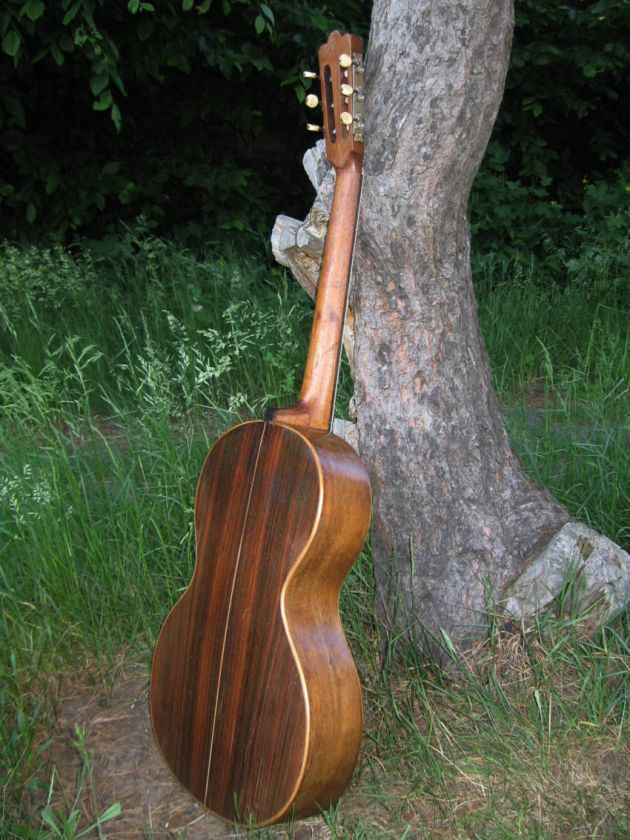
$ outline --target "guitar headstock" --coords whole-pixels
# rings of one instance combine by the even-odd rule
[[[328,159],[337,168],[343,167],[352,155],[363,158],[363,79],[364,75],[363,42],[360,37],[352,34],[333,31],[326,42],[319,50],[319,77],[321,84],[321,104],[323,115],[323,129]],[[319,104],[316,96],[307,97],[307,105],[315,107]],[[307,126],[311,129],[318,130],[318,126]],[[312,78],[315,74],[304,73]]]

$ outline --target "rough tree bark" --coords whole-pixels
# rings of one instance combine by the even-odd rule
[[[370,472],[374,497],[373,546],[381,617],[413,631],[423,625],[436,634],[442,629],[463,646],[482,635],[489,600],[514,617],[533,613],[559,593],[565,571],[572,565],[583,567],[588,599],[604,593],[609,612],[627,603],[630,557],[615,545],[584,526],[569,522],[569,514],[550,494],[527,477],[509,445],[491,383],[486,354],[479,329],[471,276],[467,200],[502,98],[513,27],[512,0],[431,0],[374,0],[366,74],[366,144],[362,200],[354,264],[356,332],[355,381],[360,452]],[[289,247],[283,256],[299,278]],[[286,225],[276,230],[276,247]]]

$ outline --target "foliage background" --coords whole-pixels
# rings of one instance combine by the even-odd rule
[[[97,814],[113,816],[118,803],[100,802],[83,734],[75,732],[83,763],[75,795],[61,791],[48,749],[65,678],[78,673],[89,687],[106,682],[120,657],[147,662],[167,610],[189,581],[194,559],[192,499],[200,462],[218,433],[238,419],[293,400],[303,366],[310,313],[306,297],[284,272],[260,258],[277,212],[305,213],[312,197],[299,158],[311,139],[304,131],[302,68],[312,66],[317,46],[334,25],[367,34],[370,6],[368,0],[161,0],[5,0],[0,5],[0,651],[0,837],[73,838],[94,833],[82,815],[82,787]],[[630,332],[630,168],[627,161],[630,0],[558,4],[517,0],[515,40],[505,99],[471,202],[478,312],[510,440],[530,473],[580,518],[630,548]],[[435,831],[436,814],[446,837],[630,836],[622,785],[628,774],[628,616],[592,634],[589,615],[578,614],[579,579],[569,580],[562,596],[531,634],[501,631],[492,618],[476,667],[455,657],[449,674],[380,637],[373,610],[374,584],[368,551],[356,564],[342,592],[342,614],[365,687],[367,737],[360,783],[365,801],[384,810],[357,818],[349,805],[325,817],[337,836],[399,838]],[[347,406],[352,390],[348,368],[343,368],[338,406]]]
[[[141,216],[156,233],[178,236],[190,244],[205,244],[248,231],[265,236],[277,211],[303,213],[309,202],[309,189],[300,167],[301,153],[311,139],[303,130],[305,83],[299,70],[312,64],[317,46],[334,26],[368,34],[370,0],[315,2],[308,0],[171,0],[157,4],[140,0],[6,0],[0,15],[0,232],[13,239],[100,237]],[[546,244],[560,245],[573,235],[585,212],[598,229],[627,211],[629,173],[626,167],[630,106],[627,80],[630,67],[630,4],[625,0],[552,4],[537,0],[517,0],[515,39],[505,99],[471,203],[472,224],[479,248],[545,250]]]

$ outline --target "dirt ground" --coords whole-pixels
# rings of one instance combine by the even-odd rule
[[[123,666],[107,690],[97,680],[92,688],[83,685],[66,689],[58,706],[57,722],[50,749],[51,762],[56,767],[55,806],[67,810],[77,797],[79,806],[89,821],[117,800],[122,806],[121,816],[104,824],[103,831],[109,840],[126,840],[183,838],[187,840],[214,840],[244,836],[233,827],[206,812],[175,780],[160,755],[152,735],[148,705],[148,675],[144,666]],[[299,840],[322,840],[331,836],[321,818],[297,822],[288,832],[285,828],[277,830],[277,836]],[[79,790],[77,784],[83,762],[76,746],[76,725],[84,731],[93,781],[88,776]]]
[[[474,773],[478,763],[475,754],[460,757],[461,766],[453,765],[445,786],[419,791],[416,782],[410,789],[404,762],[391,774],[392,765],[384,766],[370,747],[370,731],[377,732],[377,721],[368,717],[362,759],[348,791],[344,795],[336,836],[403,837],[407,840],[502,836],[513,827],[514,836],[549,836],[565,838],[625,838],[628,791],[628,748],[619,749],[617,728],[609,728],[596,739],[577,737],[567,743],[560,739],[541,765],[537,755],[521,764],[519,773]],[[120,802],[122,815],[106,823],[100,835],[96,831],[80,836],[113,840],[215,840],[250,836],[266,840],[330,840],[332,833],[321,817],[248,834],[208,814],[174,779],[155,746],[148,713],[148,667],[128,652],[117,663],[98,668],[90,662],[80,675],[61,675],[53,693],[59,699],[50,739],[49,755],[53,777],[52,809],[57,816],[79,807],[84,815],[80,830],[94,823],[95,817],[116,802]],[[517,658],[509,642],[505,647],[508,678],[515,679]],[[442,709],[444,723],[456,733],[459,706],[450,712],[446,705]],[[87,765],[77,748],[77,726],[83,736]],[[357,835],[351,830],[354,823],[360,829]]]

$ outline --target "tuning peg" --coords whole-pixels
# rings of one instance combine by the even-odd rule
[[[306,96],[305,103],[307,107],[312,109],[317,107],[319,103],[318,97],[314,94],[310,94]]]
[[[340,113],[339,117],[342,124],[346,126],[351,125],[353,121],[353,117],[351,113],[345,111]]]
[[[318,74],[313,71],[304,70],[302,74],[304,78],[309,79],[317,79],[319,78]]]
[[[353,92],[353,88],[352,85],[347,84],[343,83],[345,84],[341,84],[341,92],[342,96],[347,97],[345,98],[352,96]]]
[[[307,123],[306,128],[308,131],[315,132],[322,132],[323,128],[320,126],[315,124]]]
[[[352,59],[350,55],[344,53],[339,56],[339,63],[342,68],[349,68],[352,64]]]

